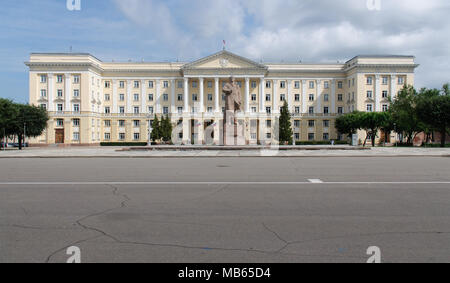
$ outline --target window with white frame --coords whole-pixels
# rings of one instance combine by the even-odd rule
[[[270,94],[266,94],[266,101],[271,101],[271,95]]]
[[[123,141],[124,139],[125,141],[125,133],[119,133],[119,140]]]
[[[314,107],[310,106],[309,109],[308,113],[310,114],[314,114]]]
[[[373,96],[373,92],[371,91],[367,91],[367,98],[370,98],[370,100]]]
[[[387,85],[388,83],[388,77],[384,76],[382,78],[382,83],[383,85]]]
[[[140,120],[133,120],[133,127],[137,128],[140,127]]]
[[[151,106],[149,106],[148,109],[149,114],[154,114],[154,108]]]
[[[324,115],[325,114],[329,114],[329,107],[324,107],[323,110]]]
[[[324,101],[327,102],[329,101],[329,94],[324,94]]]
[[[207,88],[212,88],[213,86],[213,85],[212,81],[208,81],[207,84]]]
[[[300,81],[295,81],[294,83],[294,87],[295,89],[299,89],[300,87]]]
[[[315,127],[315,120],[309,120],[308,123],[308,127],[313,128],[311,127]]]
[[[280,81],[280,88],[282,89],[286,88],[286,82],[284,81]]]
[[[308,133],[308,140],[310,141],[314,141],[315,139],[315,134],[313,133]]]
[[[309,101],[312,101],[310,102],[314,101],[314,94],[309,94]]]
[[[148,99],[149,101],[153,101],[154,99],[154,95],[152,94],[148,94]]]
[[[295,107],[295,114],[300,114],[300,107],[296,106],[298,107]]]
[[[371,104],[367,104],[366,108],[367,110],[367,112],[373,112],[373,105]]]
[[[178,81],[177,83],[177,87],[180,89],[183,89],[183,81]]]
[[[404,77],[398,77],[398,85],[403,85],[405,82]]]
[[[154,87],[154,82],[153,81],[149,81],[148,84],[148,88],[153,89]]]
[[[73,78],[73,83],[75,84],[79,84],[80,80],[80,76],[78,75],[74,75]]]
[[[57,119],[56,122],[57,127],[63,127],[64,125],[64,120],[62,119]]]
[[[105,115],[106,114],[110,114],[111,113],[110,108],[111,107],[105,107],[104,110]]]
[[[167,94],[163,94],[163,101],[167,102],[168,100],[169,102],[169,95]]]
[[[310,81],[309,83],[309,87],[310,89],[314,89],[315,83],[314,81]]]
[[[105,101],[110,101],[110,94],[105,94],[104,97]]]
[[[73,140],[75,141],[79,141],[80,140],[80,136],[79,132],[73,132]]]
[[[163,114],[165,115],[169,114],[169,107],[163,107]]]
[[[325,128],[329,128],[330,124],[330,121],[328,120],[323,120],[323,127]]]
[[[295,101],[298,102],[300,101],[300,94],[295,94]]]
[[[271,114],[271,107],[266,107],[266,112],[267,114]]]
[[[139,107],[135,106],[134,109],[134,114],[139,114],[140,112],[140,111]]]
[[[80,119],[74,119],[72,120],[73,126],[74,127],[79,127],[80,125]]]
[[[257,107],[251,107],[251,111],[252,113],[256,113],[257,111]]]
[[[78,104],[74,104],[73,107],[73,109],[75,113],[79,113],[80,111],[80,105]]]
[[[40,82],[42,83],[46,83],[47,81],[47,76],[45,75],[40,75]]]
[[[111,120],[105,120],[104,123],[104,127],[108,128],[111,127]]]
[[[105,88],[110,88],[110,81],[105,81]]]
[[[257,99],[257,95],[256,94],[252,94],[251,97],[251,101],[256,101]]]
[[[183,107],[178,107],[177,110],[178,110],[178,114],[182,114],[183,112]]]
[[[387,112],[389,109],[388,105],[387,104],[383,104],[382,106],[382,110],[383,112]]]
[[[196,94],[192,94],[192,101],[198,101],[198,95]]]
[[[134,88],[139,88],[140,84],[140,82],[138,81],[134,81]]]
[[[286,101],[286,95],[284,94],[280,94],[280,101]]]
[[[329,139],[329,134],[327,133],[323,133],[323,139],[324,141],[328,141]]]
[[[168,88],[169,86],[169,82],[167,81],[163,81],[163,88]]]
[[[343,83],[344,82],[340,81],[338,83],[338,89],[342,89],[343,87]]]
[[[111,138],[111,134],[109,133],[105,133],[104,136],[104,140],[105,140],[109,141]]]
[[[329,83],[330,82],[326,81],[324,83],[324,89],[329,89]]]
[[[183,94],[178,94],[177,97],[178,102],[179,101],[183,101]]]
[[[255,81],[251,81],[251,88],[256,88],[257,86],[257,82]]]
[[[73,96],[75,97],[79,97],[80,95],[80,91],[76,89],[77,90],[73,90]]]
[[[46,97],[47,95],[47,91],[45,89],[41,89],[40,93],[41,97]]]
[[[271,88],[271,81],[266,81],[266,88]],[[255,87],[256,89],[256,86]]]
[[[338,101],[341,102],[343,101],[343,94],[338,94]]]
[[[367,85],[372,85],[373,83],[373,78],[369,76],[370,77],[367,77],[366,81]]]
[[[57,83],[62,83],[63,81],[63,75],[57,75]]]
[[[133,137],[135,141],[140,140],[140,133],[134,133]]]
[[[295,120],[294,123],[294,127],[298,129],[299,128],[301,127],[301,121],[299,120]]]
[[[338,107],[338,114],[343,114],[343,107]]]
[[[119,120],[118,124],[120,128],[126,127],[125,126],[125,120]]]
[[[212,101],[213,99],[213,95],[212,94],[208,94],[207,97],[208,101]]]
[[[119,94],[119,99],[120,101],[124,101],[125,99],[125,95],[123,94]]]
[[[119,108],[119,113],[121,114],[125,114],[125,107],[121,106]]]
[[[139,101],[139,94],[134,94],[134,101]]]
[[[382,91],[382,98],[387,98],[388,96],[388,91],[384,90],[386,91]]]

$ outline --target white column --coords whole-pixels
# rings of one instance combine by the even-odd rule
[[[291,83],[292,85],[292,80],[287,80],[287,90],[288,108],[291,114],[292,112],[293,114],[293,101],[294,101],[293,97]]]
[[[264,113],[265,112],[264,105],[265,101],[264,96],[264,78],[261,78],[260,81],[259,99],[260,107],[260,113]]]
[[[52,74],[48,74],[48,110],[49,112],[53,112],[54,110],[54,75]]]
[[[146,106],[147,105],[146,102],[145,84],[145,80],[141,80],[141,113],[145,114],[148,113],[148,110]]]
[[[380,79],[380,75],[376,75],[375,78],[375,93],[374,91],[375,99],[375,112],[379,112],[381,111],[381,107],[380,103],[381,99],[381,88]]]
[[[117,114],[118,113],[117,104],[117,98],[118,100],[117,93],[117,81],[115,78],[112,82],[113,93],[112,94],[112,109],[111,113],[113,114]]]
[[[220,113],[221,112],[219,100],[220,99],[219,96],[219,78],[215,78],[215,111],[216,113]]]
[[[274,114],[278,114],[279,112],[279,104],[278,106],[279,96],[277,91],[278,85],[278,80],[272,80],[272,88],[273,92],[272,96],[273,104],[273,112]]]
[[[71,86],[71,79],[70,74],[65,74],[65,90],[64,94],[65,100],[65,111],[71,111],[70,103],[70,99],[72,95],[71,94],[72,91]]]
[[[245,113],[249,113],[250,112],[249,105],[250,87],[250,80],[247,76],[245,79],[245,96],[244,101]]]
[[[308,100],[307,95],[306,89],[307,85],[307,81],[306,80],[302,80],[302,113],[305,114],[308,112],[307,103]]]
[[[172,79],[170,83],[171,83],[171,98],[170,96],[171,104],[171,113],[174,114],[176,113],[175,101],[176,81],[175,79]]]
[[[199,93],[200,97],[200,101],[199,114],[203,114],[204,112],[204,78],[199,78],[199,85],[200,89]]]
[[[156,112],[157,114],[161,114],[162,113],[161,104],[161,83],[159,79],[158,79],[155,81],[156,85]]]
[[[391,80],[390,91],[390,95],[391,99],[394,99],[396,97],[395,88],[397,77],[396,75],[392,74],[391,75]]]
[[[317,106],[316,113],[323,113],[322,108],[322,89],[321,85],[322,81],[320,80],[316,80],[317,96]]]
[[[129,80],[127,82],[127,112],[128,114],[133,113],[132,110],[132,105],[131,90],[133,81]]]
[[[331,108],[330,112],[331,114],[335,114],[336,112],[336,80],[334,79],[332,79],[331,84]]]
[[[189,80],[188,78],[184,78],[184,113],[189,113]]]

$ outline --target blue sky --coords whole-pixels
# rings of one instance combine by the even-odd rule
[[[359,54],[392,54],[415,55],[421,67],[417,70],[416,87],[439,87],[450,80],[450,18],[450,0],[379,0],[380,10],[367,5],[367,0],[137,0],[81,0],[81,11],[69,11],[66,7],[66,0],[18,0],[3,1],[0,13],[0,52],[1,56],[0,81],[3,87],[0,96],[22,102],[28,101],[28,82],[27,67],[23,64],[31,52],[68,52],[71,45],[74,52],[87,52],[105,61],[126,61],[130,59],[136,61],[191,61],[215,52],[222,48],[222,40],[226,38],[228,50],[257,61],[293,61],[330,62],[343,61]]]

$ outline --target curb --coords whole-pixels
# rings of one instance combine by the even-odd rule
[[[444,154],[442,155],[330,155],[314,155],[292,156],[254,156],[256,155],[242,156],[3,156],[5,157],[0,156],[0,160],[3,159],[174,159],[203,158],[201,159],[210,158],[411,158],[418,157],[441,158],[450,157],[450,155]]]

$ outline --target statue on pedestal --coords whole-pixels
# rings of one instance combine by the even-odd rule
[[[236,112],[241,110],[242,101],[241,98],[241,91],[239,86],[235,81],[234,77],[230,77],[229,83],[228,81],[223,88],[223,92],[225,95],[225,107],[223,131],[224,145],[237,145],[238,129],[238,125],[236,117]]]

